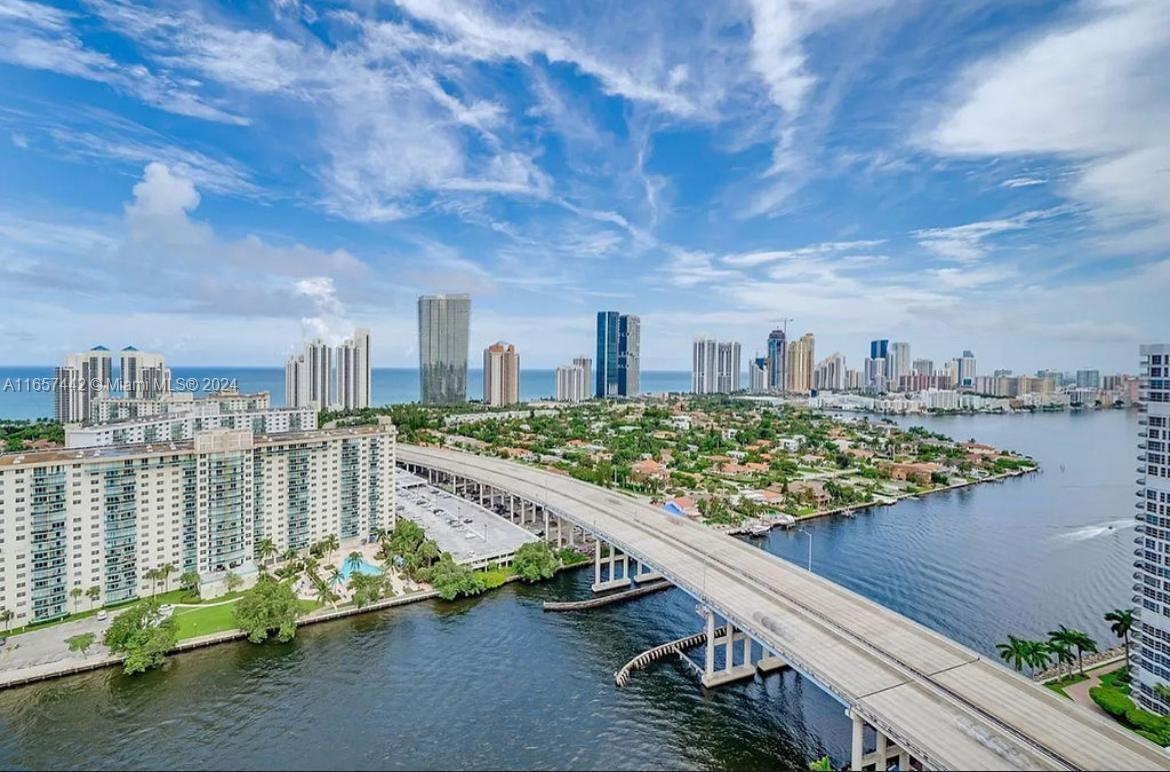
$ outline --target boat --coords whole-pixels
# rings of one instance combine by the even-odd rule
[[[847,509],[840,512],[842,516],[847,518],[851,518],[855,517],[855,512],[851,509]]]
[[[758,524],[751,527],[748,532],[752,536],[758,537],[767,535],[770,530],[771,526],[767,524]]]

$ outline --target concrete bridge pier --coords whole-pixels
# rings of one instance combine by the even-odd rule
[[[906,751],[895,744],[878,729],[866,723],[862,717],[851,710],[847,710],[846,715],[852,719],[852,740],[850,769],[856,772],[868,771],[883,772],[887,770],[897,770],[902,771],[922,768],[920,763]],[[868,741],[872,733],[872,746]]]
[[[602,551],[602,539],[595,539],[594,545],[595,559],[595,581],[592,587],[594,593],[621,588],[628,588],[631,583],[631,578],[629,572],[629,557],[610,544],[608,555],[603,558]],[[603,569],[606,565],[608,568],[603,582]],[[621,570],[618,569],[620,559]]]
[[[635,583],[654,581],[662,578],[662,575],[650,567],[640,561],[636,561],[632,578]]]
[[[743,632],[737,630],[729,620],[721,630],[717,630],[715,613],[709,609],[703,608],[706,619],[706,632],[705,661],[701,682],[704,688],[712,688],[746,678],[754,677],[757,668],[752,662],[752,639]],[[716,669],[715,664],[716,650],[722,645],[724,651],[723,668]],[[742,642],[742,657],[739,665],[735,665],[735,646],[736,642]]]

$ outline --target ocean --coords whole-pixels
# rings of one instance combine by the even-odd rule
[[[23,367],[0,367],[0,419],[33,419],[53,416],[53,395],[51,391],[52,366],[27,366]],[[220,385],[233,385],[243,392],[270,391],[273,405],[284,405],[284,370],[280,367],[194,367],[172,366],[172,383],[191,382],[197,394]],[[381,405],[417,402],[419,398],[419,374],[417,368],[375,368],[372,372],[372,405]],[[641,376],[641,393],[680,392],[691,390],[691,376],[689,371],[642,371]],[[522,400],[527,401],[553,397],[555,390],[555,371],[551,369],[522,370],[520,380],[520,395]],[[482,370],[468,370],[468,397],[476,400],[482,393]]]

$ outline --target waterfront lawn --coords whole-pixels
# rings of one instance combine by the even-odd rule
[[[1065,688],[1089,679],[1079,673],[1075,673],[1058,680],[1049,681],[1044,684],[1046,687],[1070,700],[1072,698],[1064,691]]]
[[[176,609],[174,613],[174,617],[178,625],[178,639],[182,640],[214,633],[237,629],[232,611],[235,602],[227,602],[219,605]]]
[[[497,567],[485,570],[481,573],[484,583],[484,587],[489,590],[497,588],[503,585],[507,580],[511,576],[516,572],[509,566],[497,566]]]

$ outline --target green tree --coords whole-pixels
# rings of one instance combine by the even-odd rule
[[[101,587],[96,585],[89,587],[86,591],[86,596],[89,601],[90,608],[92,609],[94,605],[101,597]]]
[[[1071,673],[1071,665],[1076,659],[1073,651],[1073,647],[1063,639],[1051,638],[1044,645],[1055,661],[1058,677],[1062,677],[1063,671],[1063,666],[1068,665],[1070,675]]]
[[[274,559],[278,552],[278,550],[273,541],[269,538],[264,538],[256,545],[256,554],[263,562],[270,563]]]
[[[296,596],[289,583],[276,580],[266,575],[260,575],[255,586],[245,593],[233,606],[233,617],[236,625],[247,633],[248,640],[253,643],[263,643],[274,631],[279,642],[287,642],[294,637],[299,609]]]
[[[5,608],[0,608],[0,621],[4,622],[5,632],[7,633],[11,622],[15,615],[13,611]]]
[[[199,597],[200,577],[197,571],[189,570],[182,573],[179,578],[180,587],[185,592],[196,597]]]
[[[826,755],[818,759],[808,763],[808,769],[814,772],[833,772],[833,768],[830,756]]]
[[[389,589],[386,576],[381,574],[373,575],[357,572],[353,572],[348,585],[353,594],[353,602],[357,608],[361,608],[386,596]]]
[[[69,593],[73,607],[73,613],[77,613],[77,607],[80,600],[84,596],[84,591],[79,587],[73,587]]]
[[[456,564],[450,553],[443,552],[437,563],[424,571],[423,576],[424,580],[431,584],[443,600],[452,600],[457,597],[476,595],[482,592],[485,588],[483,578],[468,567]]]
[[[1130,636],[1135,623],[1135,615],[1132,609],[1116,609],[1105,614],[1104,620],[1111,623],[1111,631],[1119,638],[1123,639],[1127,670],[1130,665]]]
[[[70,652],[78,652],[82,653],[83,657],[87,656],[88,651],[96,639],[96,635],[92,632],[79,634],[66,639],[66,643]]]
[[[164,592],[169,591],[169,576],[177,570],[173,563],[165,563],[157,569],[159,578],[164,584]]]
[[[234,572],[229,570],[224,579],[225,586],[229,593],[234,592],[243,584],[243,579]]]
[[[340,548],[339,537],[335,534],[330,534],[322,540],[322,544],[326,551],[329,559],[331,559],[333,552]]]
[[[157,592],[157,585],[160,574],[157,569],[147,569],[143,574],[143,578],[150,583],[151,590],[150,595],[153,597]]]
[[[1000,654],[1001,658],[1013,666],[1016,671],[1019,673],[1028,662],[1028,658],[1030,651],[1028,647],[1029,641],[1019,638],[1013,635],[1008,635],[1008,642],[996,644],[996,647]]]
[[[512,566],[516,574],[525,582],[532,583],[550,578],[555,575],[557,567],[557,559],[549,545],[543,541],[524,543],[516,552],[513,559]]]
[[[344,565],[348,570],[351,575],[354,574],[360,573],[364,564],[364,560],[362,554],[356,550],[347,555]]]
[[[116,616],[104,635],[104,643],[111,651],[125,656],[123,667],[125,674],[136,674],[162,665],[165,661],[165,654],[177,643],[177,624],[172,616],[164,618],[160,615],[157,601],[150,599],[136,604],[126,611]]]
[[[1070,629],[1062,624],[1059,629],[1048,633],[1050,641],[1060,641],[1076,651],[1076,656],[1080,673],[1084,676],[1083,659],[1084,652],[1093,653],[1097,651],[1097,645],[1093,638],[1083,631]]]

